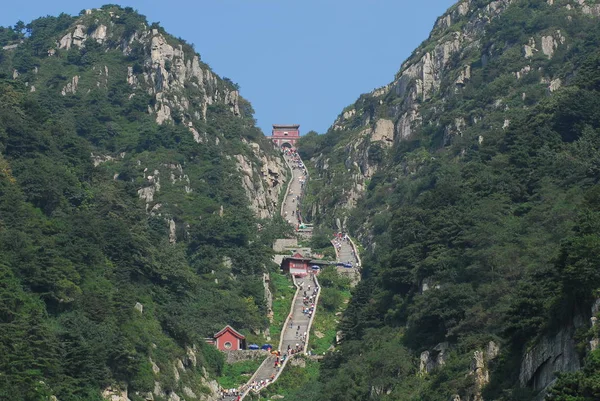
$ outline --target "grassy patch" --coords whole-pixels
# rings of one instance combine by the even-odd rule
[[[335,341],[336,332],[340,316],[336,316],[336,313],[343,312],[347,307],[350,297],[350,281],[345,277],[340,276],[334,266],[328,266],[323,270],[319,276],[319,281],[322,287],[322,292],[320,296],[319,303],[313,324],[311,328],[311,333],[309,341],[309,349],[316,354],[324,354]],[[319,337],[315,334],[319,331]]]
[[[323,255],[323,259],[326,260],[335,261],[336,259],[335,249],[331,246],[326,247],[318,249],[314,249],[312,250],[313,254],[321,254]]]
[[[269,327],[271,338],[271,343],[277,348],[282,327],[288,315],[289,315],[292,302],[296,289],[288,275],[279,274],[271,274],[271,287],[273,294],[273,320]]]
[[[337,330],[337,326],[341,317],[336,315],[337,312],[342,312],[346,309],[348,300],[350,299],[350,291],[346,290],[330,289],[333,291],[337,291],[342,300],[342,304],[337,309],[337,311],[329,311],[323,308],[318,308],[313,324],[311,328],[311,333],[309,341],[309,348],[313,354],[323,354],[328,350],[330,346],[334,344]],[[318,332],[323,335],[320,339],[315,333]]]
[[[217,382],[224,388],[236,388],[245,383],[246,383],[262,362],[262,358],[257,360],[250,360],[242,361],[231,364],[224,364],[222,376],[217,378]]]

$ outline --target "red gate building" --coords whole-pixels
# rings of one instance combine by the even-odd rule
[[[296,141],[300,138],[299,127],[301,125],[278,125],[274,124],[272,132],[272,139],[273,143],[279,147],[285,146],[295,148]]]
[[[303,257],[300,253],[295,253],[293,256],[285,257],[282,262],[281,269],[282,267],[283,272],[288,273],[297,277],[303,277],[309,274],[310,270],[309,263],[312,259]]]
[[[231,326],[227,325],[227,326],[213,336],[214,338],[213,344],[221,351],[236,350],[241,350],[246,348],[245,336],[233,329]]]

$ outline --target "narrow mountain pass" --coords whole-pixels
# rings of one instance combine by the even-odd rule
[[[345,234],[340,234],[331,240],[336,252],[337,266],[337,270],[340,275],[348,277],[353,287],[360,281],[360,276],[361,262],[357,248],[350,237]]]
[[[316,275],[311,274],[302,278],[292,277],[296,290],[289,314],[282,328],[279,343],[279,349],[274,351],[267,357],[249,380],[240,390],[239,395],[226,396],[222,399],[229,401],[241,400],[252,393],[256,393],[276,381],[291,358],[298,355],[306,354],[312,325],[318,304],[320,292],[320,286]],[[307,171],[301,159],[296,152],[284,148],[284,158],[292,174],[281,208],[281,215],[298,231],[303,224],[299,210],[299,202],[301,201],[307,177]],[[353,245],[348,237],[347,239],[332,239],[332,244],[336,247],[337,263],[352,263],[352,270],[357,269],[359,265],[359,260],[356,256]]]
[[[272,353],[261,365],[243,389],[242,399],[252,391],[257,392],[276,381],[290,359],[296,355],[303,354],[306,349],[306,343],[316,305],[308,306],[305,300],[310,293],[315,298],[319,290],[318,283],[315,277],[311,278],[307,277],[303,279],[292,278],[297,288],[290,313],[281,334],[280,341],[280,349]],[[310,314],[307,310],[311,310]]]
[[[292,173],[292,178],[288,186],[281,210],[282,217],[291,224],[298,230],[302,222],[299,213],[299,203],[306,180],[307,176],[306,170],[302,161],[296,153],[289,150],[284,150],[284,158]]]

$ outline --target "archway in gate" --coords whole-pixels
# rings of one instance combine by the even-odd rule
[[[299,131],[299,124],[287,125],[274,124],[271,138],[274,143],[280,148],[286,147],[294,148],[296,141],[300,138]]]

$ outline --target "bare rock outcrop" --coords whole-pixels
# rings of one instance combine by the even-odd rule
[[[222,139],[217,135],[210,137],[205,129],[201,129],[211,106],[225,107],[231,114],[232,118],[240,117],[244,112],[239,92],[235,84],[217,77],[191,47],[160,30],[140,24],[137,30],[125,35],[114,27],[120,17],[118,12],[89,9],[58,39],[54,48],[49,49],[53,54],[58,51],[84,47],[87,41],[92,40],[102,44],[107,50],[119,50],[129,56],[136,48],[146,55],[143,61],[127,66],[126,81],[131,91],[130,100],[140,91],[144,91],[153,98],[146,108],[158,124],[168,124],[175,123],[184,125],[195,142],[201,145],[213,140],[218,146]],[[280,159],[261,149],[259,143],[244,141],[249,150],[237,158],[243,185],[253,210],[258,217],[264,218],[273,216],[281,189],[284,188],[287,170]],[[63,96],[79,93],[84,88],[88,89],[94,86],[108,88],[108,67],[94,65],[92,69],[98,72],[94,82],[84,82],[89,75],[74,75],[60,91]],[[152,205],[160,188],[159,174],[155,173],[142,188],[138,188],[138,194],[146,203],[147,210],[159,215],[158,207],[168,212],[168,206],[164,203],[158,206]],[[175,220],[170,220],[167,212],[170,240],[174,242],[173,227]],[[193,192],[189,178],[185,176],[185,193]],[[94,161],[95,166],[109,160],[107,155],[106,160],[96,157]],[[113,76],[122,76],[122,71],[116,71]],[[20,73],[15,70],[15,78]]]
[[[76,75],[72,77],[71,81],[66,84],[61,91],[62,96],[66,96],[68,94],[75,94],[77,91],[79,83],[80,76]]]
[[[379,141],[386,146],[390,146],[393,142],[394,138],[394,125],[393,121],[385,119],[379,119],[376,123],[375,127],[372,132],[371,137],[371,141]]]
[[[286,174],[286,170],[280,158],[273,157],[262,151],[257,143],[246,142],[253,154],[253,158],[245,155],[239,154],[234,156],[238,169],[242,177],[242,185],[245,191],[251,207],[255,215],[260,218],[268,218],[273,216],[277,211],[278,200],[280,191],[284,190],[287,179]]]
[[[600,4],[599,4],[592,0],[593,1],[585,0],[576,0],[576,3],[581,7],[581,11],[585,14],[591,15],[596,17],[600,17]]]
[[[575,348],[575,342],[573,337],[575,332],[575,325],[561,328],[556,334],[544,336],[533,348],[526,352],[521,362],[519,380],[521,385],[530,387],[537,391],[545,390],[555,379],[555,372],[566,372],[575,371],[579,369],[581,365],[580,359]]]
[[[102,24],[100,24],[90,35],[90,37],[96,40],[97,42],[102,43],[106,40],[107,34],[107,26]]]
[[[147,180],[148,186],[138,189],[138,194],[141,199],[145,200],[146,204],[146,209],[148,212],[149,204],[153,202],[155,193],[160,191],[160,175],[159,170],[154,170],[153,175],[148,175]]]
[[[263,279],[264,295],[265,303],[267,307],[267,312],[270,320],[272,321],[273,315],[273,295],[270,289],[270,277],[269,273],[263,273]]]
[[[219,85],[219,79],[207,68],[203,68],[197,54],[187,55],[181,44],[171,45],[165,36],[154,29],[144,35],[140,40],[143,42],[149,40],[145,37],[150,36],[150,55],[151,73],[145,76],[152,83],[151,92],[155,94],[157,101],[153,111],[157,113],[156,119],[159,124],[173,120],[171,112],[176,109],[184,114],[189,112],[190,99],[181,95],[187,83],[195,87],[200,91],[197,101],[200,105],[201,114],[197,116],[206,119],[207,106],[217,103],[225,104],[235,117],[241,115],[239,103],[239,92],[224,85]],[[133,80],[129,76],[128,81]]]
[[[168,219],[169,229],[169,242],[172,244],[176,243],[177,238],[176,233],[176,225],[175,221],[171,218],[172,219]]]
[[[109,401],[129,401],[127,388],[122,389],[118,387],[114,386],[109,386],[102,391],[102,396],[104,400]]]
[[[468,375],[473,378],[473,386],[468,390],[464,396],[454,395],[452,399],[467,401],[483,401],[482,392],[483,388],[489,383],[490,379],[489,366],[492,361],[496,359],[500,351],[500,347],[493,341],[489,341],[484,350],[474,350]]]
[[[58,44],[58,49],[63,49],[70,50],[70,49],[72,45],[72,32],[69,32],[61,38]]]
[[[533,57],[534,53],[538,51],[536,47],[536,43],[534,38],[530,38],[527,44],[523,46],[524,58],[529,58]]]
[[[457,73],[453,63],[473,49],[479,49],[481,45],[478,38],[492,20],[500,15],[514,0],[496,0],[482,7],[470,0],[463,0],[437,20],[432,35],[439,38],[416,50],[413,54],[401,67],[393,82],[364,95],[353,105],[340,114],[332,126],[333,130],[358,131],[358,139],[345,146],[346,167],[348,174],[348,188],[344,188],[340,197],[339,208],[346,209],[354,207],[365,191],[366,183],[377,171],[379,150],[371,144],[377,143],[385,149],[395,142],[409,139],[423,123],[422,105],[440,93],[444,79],[451,78],[454,85],[451,90],[459,90],[470,81],[472,72],[470,64],[463,65]],[[317,156],[312,160],[320,171],[325,170],[328,161]],[[388,94],[395,99],[391,105],[384,105],[384,99]],[[370,105],[379,104],[381,110],[376,113]],[[455,29],[459,20],[461,24],[459,29]]]
[[[595,328],[598,323],[598,315],[600,312],[600,298],[593,303],[591,310],[590,327]],[[596,350],[600,345],[600,338],[595,334],[589,342],[590,352]]]
[[[469,374],[474,377],[474,388],[472,389],[472,393],[467,396],[467,399],[473,401],[483,401],[481,394],[483,387],[489,383],[489,372],[486,365],[486,361],[484,356],[484,352],[478,350],[474,351]]]
[[[549,82],[548,90],[551,92],[553,92],[557,90],[562,86],[562,82],[560,78],[557,78]]]
[[[566,39],[558,29],[554,35],[542,36],[541,41],[542,51],[548,58],[552,58],[556,49],[561,45],[565,43]]]
[[[436,345],[433,349],[426,351],[422,352],[420,356],[419,373],[424,374],[430,373],[434,370],[444,365],[447,357],[447,352],[449,348],[449,344],[446,342]]]
[[[89,16],[93,16],[96,10],[89,10],[57,41],[56,48],[47,50],[53,54],[58,50],[67,50],[84,47],[88,39],[120,50],[128,56],[137,44],[146,49],[147,59],[142,65],[142,70],[135,70],[129,66],[127,73],[127,82],[134,90],[141,87],[154,97],[153,106],[148,108],[148,112],[154,115],[156,121],[160,124],[175,122],[179,118],[185,123],[196,119],[205,119],[208,107],[215,104],[224,104],[234,116],[241,116],[240,97],[238,90],[217,77],[200,59],[191,48],[184,48],[183,44],[156,29],[142,27],[128,37],[115,37],[114,22],[105,20],[107,16],[100,16],[92,23]],[[71,80],[63,90],[63,95],[77,92],[77,83]],[[119,15],[109,11],[111,21],[118,19]],[[195,140],[199,142],[197,133],[190,129]],[[196,107],[189,107],[192,103]],[[91,25],[96,26],[92,30]]]

